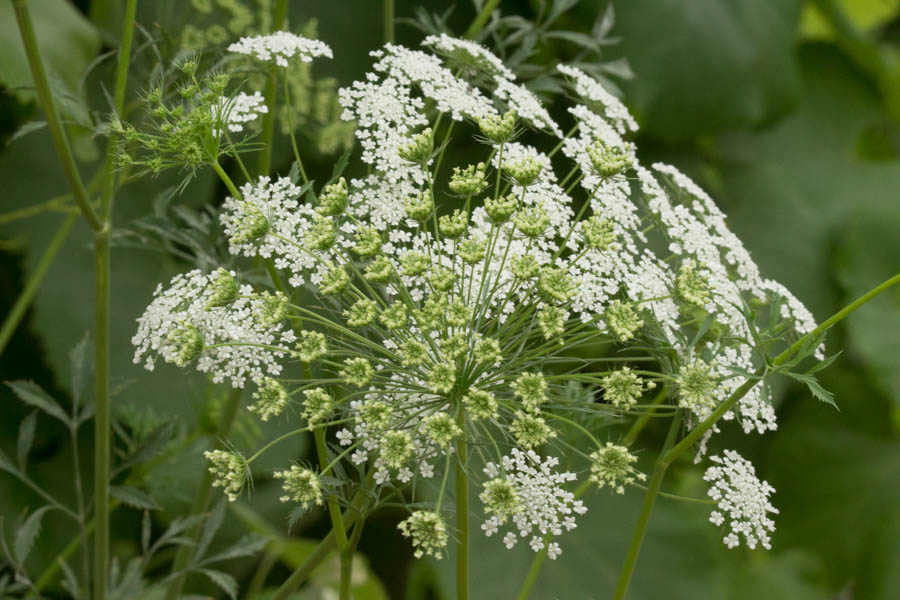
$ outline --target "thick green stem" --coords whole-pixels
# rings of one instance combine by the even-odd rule
[[[66,178],[75,200],[84,217],[94,231],[99,231],[104,228],[104,224],[95,212],[83,183],[58,111],[56,107],[40,54],[35,32],[26,0],[12,0],[20,34],[34,81],[35,89],[40,104],[45,113],[49,131]]]
[[[336,538],[335,531],[331,530],[308,557],[276,591],[270,600],[287,600],[300,585],[305,582],[315,568],[326,558],[336,545]],[[342,518],[345,528],[350,527],[361,517],[361,513],[367,499],[368,493],[374,482],[374,471],[370,471],[364,488],[356,492],[347,510],[343,513]]]
[[[486,24],[494,10],[499,4],[501,0],[487,0],[482,9],[465,33],[464,37],[470,39],[474,39],[477,34],[481,31]]]
[[[94,500],[96,525],[94,537],[94,600],[104,600],[107,595],[107,574],[109,559],[109,492],[110,443],[109,368],[109,338],[110,262],[109,228],[94,235],[95,271],[95,383],[94,445]]]
[[[178,547],[170,573],[180,573],[171,582],[166,591],[166,600],[175,600],[180,596],[187,578],[187,573],[183,572],[190,563],[194,557],[194,545],[183,545]],[[227,439],[233,426],[240,408],[243,394],[243,389],[233,389],[229,394],[222,420],[216,431],[216,437],[220,440]],[[207,511],[212,497],[214,475],[205,467],[203,477],[195,495],[190,511],[190,516],[202,514]],[[196,539],[202,531],[202,526],[198,525],[189,535],[189,539]],[[224,448],[223,444],[219,441],[217,448]]]
[[[344,551],[340,553],[340,600],[352,600],[352,576],[354,555],[366,520],[361,518],[357,522],[354,527],[347,546]]]
[[[271,167],[272,143],[274,132],[275,115],[277,108],[277,83],[278,67],[271,66],[264,91],[265,102],[268,110],[263,117],[261,137],[260,136],[261,147],[258,159],[257,171],[259,176],[267,175]],[[275,31],[281,30],[285,24],[288,0],[277,0],[273,13],[272,28]]]
[[[331,494],[326,501],[330,518],[337,545],[339,552],[344,552],[348,545],[348,541],[346,531],[346,526],[343,520],[337,498]],[[325,427],[316,427],[314,430],[314,436],[317,454],[321,469],[324,473],[329,464],[329,459],[327,447],[325,439]]]
[[[648,488],[634,532],[630,546],[624,562],[613,598],[617,600],[624,599],[638,558],[645,532],[668,465],[663,458],[675,442],[681,423],[681,414],[679,413],[672,421],[662,449],[656,461],[648,484]]]
[[[456,556],[456,594],[457,600],[468,600],[469,553],[469,490],[467,470],[468,466],[467,450],[465,435],[457,441],[456,482],[456,523],[457,533]],[[457,423],[462,431],[466,431],[465,412],[460,406],[457,416]]]
[[[66,217],[43,254],[21,293],[15,302],[0,328],[0,355],[1,355],[24,315],[49,267],[68,236],[69,231],[78,215],[73,214]]]
[[[384,43],[394,43],[395,38],[394,23],[395,4],[394,0],[384,0],[383,9]]]

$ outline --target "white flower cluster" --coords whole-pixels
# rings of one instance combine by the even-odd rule
[[[215,382],[230,380],[234,387],[242,387],[248,377],[259,382],[265,375],[276,376],[281,373],[283,360],[290,354],[290,346],[295,340],[294,332],[282,324],[283,314],[278,318],[284,299],[267,293],[256,294],[250,285],[237,286],[234,281],[235,273],[222,270],[209,274],[194,270],[174,277],[167,288],[157,287],[153,300],[138,321],[138,330],[131,340],[136,347],[134,362],[139,364],[143,358],[145,368],[153,370],[156,353],[166,361],[181,366],[194,362],[198,371],[211,373]],[[217,297],[223,286],[233,287],[227,302],[220,304]]]
[[[278,31],[268,35],[249,37],[243,37],[237,42],[230,44],[227,51],[239,54],[249,55],[263,62],[274,62],[278,67],[288,67],[288,59],[296,58],[302,62],[310,62],[317,57],[333,58],[332,49],[322,41],[310,39],[303,36],[284,31]]]
[[[269,111],[265,103],[265,99],[260,92],[256,91],[251,95],[241,92],[235,97],[224,99],[216,109],[218,113],[217,117],[226,125],[230,132],[243,132],[244,124],[252,121]]]
[[[767,549],[771,549],[769,533],[774,531],[775,526],[768,514],[778,514],[778,510],[769,502],[769,497],[775,490],[768,483],[757,478],[753,465],[733,450],[725,450],[722,456],[711,456],[709,460],[716,464],[708,468],[703,479],[711,484],[708,493],[709,497],[718,503],[718,510],[711,512],[710,521],[717,526],[723,526],[726,518],[723,513],[727,514],[730,530],[723,540],[730,549],[740,545],[740,535],[744,538],[746,545],[752,550],[759,544]]]
[[[571,530],[577,527],[575,515],[582,515],[587,512],[586,506],[565,488],[565,484],[576,479],[575,473],[553,471],[560,461],[554,457],[541,458],[533,449],[525,452],[513,447],[510,456],[504,456],[500,466],[489,461],[483,471],[489,479],[503,477],[511,486],[517,498],[516,508],[506,513],[489,516],[482,525],[482,529],[488,537],[496,533],[508,522],[512,528],[503,536],[503,542],[508,549],[514,547],[519,538],[525,539],[530,538],[529,545],[537,553],[545,547],[545,536],[559,536],[566,530]],[[561,552],[558,544],[553,542],[547,553],[554,560]]]

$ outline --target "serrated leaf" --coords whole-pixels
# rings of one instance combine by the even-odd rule
[[[222,498],[209,514],[204,524],[203,529],[197,544],[197,548],[195,554],[195,560],[199,561],[202,558],[223,522],[225,509],[225,500]]]
[[[209,564],[231,559],[252,556],[263,549],[270,541],[268,538],[253,534],[248,534],[240,539],[231,546],[220,552],[201,561],[205,564]]]
[[[20,528],[16,531],[13,544],[13,553],[15,558],[19,564],[24,563],[33,546],[36,539],[40,532],[41,525],[41,521],[45,513],[53,507],[45,506],[37,510],[28,517]]]
[[[32,381],[20,381],[6,382],[6,385],[11,388],[17,397],[28,405],[41,410],[47,414],[61,421],[68,426],[72,425],[68,415],[63,410],[39,385]]]
[[[232,599],[236,598],[238,588],[236,580],[232,576],[220,571],[209,569],[200,569],[199,571],[205,575],[214,583],[219,587]]]
[[[67,562],[60,557],[58,563],[63,574],[62,587],[74,598],[78,598],[81,592],[77,577]]]
[[[69,355],[71,378],[71,391],[74,404],[76,408],[80,405],[89,366],[88,353],[90,343],[89,333],[86,331],[81,340],[70,350]]]
[[[160,508],[154,499],[146,492],[135,487],[129,486],[110,486],[109,490],[110,494],[125,503],[125,504],[134,508],[149,510],[155,510]]]
[[[348,165],[352,152],[352,148],[347,148],[342,154],[338,160],[334,165],[329,183],[336,181],[343,173]]]
[[[31,121],[24,124],[16,130],[14,134],[7,140],[7,145],[11,145],[14,141],[27,135],[35,131],[42,129],[47,125],[47,121]]]
[[[826,403],[834,407],[835,409],[840,410],[834,400],[834,395],[823,387],[813,375],[801,374],[788,371],[782,373],[806,385],[814,397],[818,400]]]
[[[150,460],[159,454],[171,438],[174,428],[174,421],[168,421],[155,428],[143,438],[137,448],[118,465],[113,471],[113,478],[135,465]]]
[[[807,371],[807,374],[813,374],[823,370],[829,367],[844,351],[839,351],[827,357],[812,367]]]
[[[32,411],[20,424],[17,442],[17,459],[18,465],[23,473],[26,471],[27,457],[32,445],[34,437],[36,425],[36,419],[37,415],[36,411]]]
[[[8,472],[12,474],[16,474],[20,473],[19,469],[16,466],[5,454],[1,449],[0,451],[0,469]]]

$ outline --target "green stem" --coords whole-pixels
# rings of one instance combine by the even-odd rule
[[[231,179],[217,161],[210,163],[214,170],[226,186],[229,191],[236,200],[242,200],[242,195]]]
[[[110,443],[109,368],[109,352],[110,252],[108,227],[100,232],[95,232],[94,240],[95,264],[95,319],[96,323],[95,368],[94,463],[94,497],[96,528],[94,536],[94,600],[104,600],[107,595],[107,574],[109,559],[109,492]]]
[[[629,446],[635,441],[640,433],[649,421],[653,412],[649,411],[639,416],[622,439],[622,445]],[[660,404],[666,397],[668,390],[667,386],[663,386],[660,391],[650,404],[651,407]]]
[[[26,0],[12,0],[20,34],[34,81],[35,89],[39,102],[45,113],[49,130],[62,168],[74,198],[85,219],[95,232],[104,229],[104,224],[95,212],[83,183],[58,111],[56,107],[40,54],[36,36]]]
[[[264,91],[265,102],[268,110],[263,117],[261,139],[261,147],[257,169],[259,176],[267,175],[271,167],[272,143],[274,132],[275,115],[277,107],[277,66],[270,67]],[[278,31],[283,27],[285,22],[287,9],[287,0],[277,0],[273,13],[272,29]]]
[[[495,8],[499,5],[500,0],[487,0],[487,1],[468,29],[465,33],[464,37],[468,39],[474,39],[486,24]]]
[[[296,589],[307,579],[315,568],[326,558],[336,545],[336,535],[334,530],[332,529],[305,560],[276,591],[270,600],[288,600]],[[365,488],[356,492],[347,510],[343,513],[342,518],[345,527],[351,527],[361,516],[361,512],[368,496],[368,491],[374,483],[374,470],[368,474]]]
[[[164,597],[168,600],[175,600],[180,596],[187,578],[185,570],[194,558],[194,545],[181,545],[176,552],[171,570],[172,574],[180,573],[170,582]],[[229,394],[228,401],[220,424],[216,432],[216,437],[220,440],[226,439],[232,429],[241,405],[243,389],[233,389]],[[212,497],[214,476],[204,467],[203,477],[195,495],[190,511],[190,516],[202,514],[207,511]],[[192,540],[196,539],[202,531],[202,526],[198,524],[187,536]],[[223,444],[220,442],[215,446],[220,449],[224,448]]]
[[[468,600],[469,550],[469,491],[467,469],[467,446],[464,434],[457,442],[456,481],[456,524],[457,532],[456,557],[456,600]],[[457,423],[462,431],[466,430],[465,412],[460,406],[457,416]]]
[[[395,4],[394,0],[384,0],[383,9],[383,13],[384,39],[385,43],[394,43],[395,37],[394,22]]]
[[[66,217],[54,236],[27,282],[24,288],[0,327],[0,355],[1,355],[24,315],[49,267],[52,263],[57,253],[64,243],[73,224],[78,215],[73,214]]]
[[[630,546],[623,565],[613,598],[615,600],[623,600],[627,591],[633,571],[637,561],[645,532],[647,528],[652,511],[666,471],[669,464],[664,461],[664,457],[674,443],[681,425],[681,414],[680,411],[672,421],[662,449],[656,461],[648,484],[648,488],[634,532]]]
[[[343,553],[346,549],[348,545],[348,540],[346,532],[346,526],[343,520],[337,498],[331,494],[326,501],[331,522],[337,545],[338,550]],[[316,427],[314,430],[314,438],[319,462],[323,474],[329,465],[329,460],[327,447],[325,439],[325,431],[324,427]]]
[[[354,555],[364,526],[365,518],[360,518],[354,527],[350,537],[348,545],[344,551],[340,553],[340,600],[352,600],[352,575]]]

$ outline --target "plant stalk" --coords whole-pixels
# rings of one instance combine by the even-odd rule
[[[500,2],[500,0],[487,0],[483,7],[463,36],[468,39],[474,39],[487,23],[493,11],[496,9]]]
[[[469,561],[469,490],[467,470],[467,448],[465,436],[457,441],[456,482],[456,524],[457,532],[456,557],[456,600],[467,600],[468,596]],[[460,406],[457,416],[457,423],[462,431],[466,431],[465,412]]]
[[[277,80],[278,70],[277,66],[271,66],[269,72],[264,91],[265,103],[268,109],[262,119],[261,146],[258,158],[257,175],[262,176],[267,175],[271,168],[272,142],[274,134],[275,114],[277,107]],[[288,0],[277,0],[273,13],[272,27],[273,31],[280,31],[285,26]]]
[[[395,0],[384,0],[383,11],[384,43],[394,43],[395,39],[395,30],[394,26],[395,14]]]

